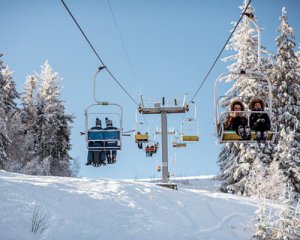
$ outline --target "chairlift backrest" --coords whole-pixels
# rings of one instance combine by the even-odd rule
[[[248,70],[244,70],[243,72],[239,71],[232,72],[228,72],[219,76],[216,80],[215,82],[214,93],[214,98],[215,104],[214,102],[215,116],[215,122],[216,126],[219,124],[221,124],[220,119],[220,105],[221,101],[225,96],[218,97],[218,85],[221,79],[231,75],[240,76],[245,76],[245,75],[257,77],[254,79],[262,79],[268,83],[268,110],[267,112],[271,120],[272,116],[272,104],[273,100],[272,93],[272,87],[271,82],[266,75],[258,71]],[[231,111],[226,111],[229,112]]]
[[[117,104],[105,102],[98,102],[100,103],[90,105],[86,110],[85,113],[85,130],[87,134],[85,136],[86,141],[88,149],[95,147],[94,143],[92,147],[89,143],[91,142],[95,142],[99,141],[100,142],[105,143],[102,148],[108,148],[109,145],[114,148],[114,143],[116,142],[117,150],[121,149],[122,143],[122,136],[123,132],[122,121],[123,111],[121,106]],[[119,117],[119,123],[114,128],[107,120],[108,127],[100,129],[97,129],[94,127],[89,126],[89,119],[92,115],[96,115],[95,114],[99,115],[103,115],[103,120],[107,115],[108,114],[113,114]],[[104,113],[99,111],[95,113],[96,112],[91,112],[91,109],[99,106],[103,106],[107,107],[111,106],[115,106],[119,108],[119,112],[108,113],[106,112]],[[99,146],[97,146],[98,150]]]

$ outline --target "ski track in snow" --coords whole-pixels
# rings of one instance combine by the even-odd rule
[[[22,175],[0,171],[0,187],[1,191],[0,200],[0,240],[33,239],[45,240],[68,239],[89,240],[106,239],[127,240],[180,239],[195,240],[200,239],[225,240],[250,239],[252,235],[251,230],[245,230],[244,226],[248,224],[254,216],[257,205],[255,199],[248,198],[217,192],[217,182],[210,178],[202,178],[190,180],[191,185],[183,185],[179,183],[179,190],[177,191],[157,186],[153,183],[130,180],[94,180],[83,178],[42,177]],[[33,235],[30,230],[32,213],[37,206],[47,217],[47,230],[39,235]]]

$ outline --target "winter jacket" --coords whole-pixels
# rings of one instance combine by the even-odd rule
[[[225,130],[235,130],[237,133],[238,131],[239,126],[243,126],[243,127],[247,126],[248,121],[247,121],[246,117],[241,116],[237,116],[235,117],[230,115],[230,116],[227,117],[224,127]]]
[[[258,131],[263,131],[270,130],[270,120],[267,114],[265,113],[252,113],[250,116],[250,126],[251,130]]]

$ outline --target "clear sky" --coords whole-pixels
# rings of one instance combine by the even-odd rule
[[[239,20],[241,0],[194,0],[186,1],[180,0],[152,1],[140,0],[110,0],[117,21],[135,72],[137,80],[133,77],[133,73],[121,43],[119,33],[114,23],[107,0],[82,0],[76,1],[64,0],[108,67],[127,90],[138,101],[140,87],[146,102],[149,98],[159,101],[163,95],[167,98],[182,97],[186,92],[188,100],[192,97],[221,49],[232,28],[231,22]],[[20,92],[24,84],[26,75],[41,71],[40,67],[47,59],[53,68],[62,78],[62,98],[66,103],[66,112],[75,116],[72,132],[72,146],[71,156],[80,160],[82,167],[79,175],[97,178],[138,178],[160,176],[154,168],[161,159],[161,150],[152,158],[145,158],[145,152],[138,149],[132,137],[124,137],[123,150],[118,153],[118,159],[116,164],[98,168],[85,166],[87,152],[84,138],[78,133],[84,130],[84,109],[93,103],[93,77],[100,63],[59,0],[30,0],[26,1],[16,0],[0,0],[1,11],[0,32],[0,52],[5,53],[2,59],[14,72],[14,79]],[[169,169],[178,176],[185,175],[218,174],[217,157],[221,146],[217,144],[214,134],[213,105],[213,86],[216,77],[226,71],[226,64],[219,61],[196,98],[197,114],[200,124],[200,143],[190,145],[185,149],[173,149],[169,145],[169,157],[176,155],[176,164],[170,163]],[[299,17],[300,1],[294,0],[252,0],[252,4],[256,11],[259,26],[265,29],[262,33],[262,43],[270,51],[275,51],[275,39],[282,7],[286,6],[289,23],[294,29],[298,47],[300,40],[300,21]],[[103,76],[97,87],[97,99],[114,102],[121,104],[124,110],[124,130],[132,130],[135,123],[136,106],[111,78]],[[168,116],[168,126],[179,128],[182,115]],[[145,116],[153,132],[160,123],[160,116]],[[225,51],[222,57],[230,54]]]

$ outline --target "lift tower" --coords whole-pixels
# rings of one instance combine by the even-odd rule
[[[155,102],[153,106],[147,107],[145,107],[143,102],[142,95],[141,98],[141,102],[138,109],[139,113],[144,114],[160,114],[161,116],[161,133],[162,155],[162,178],[161,182],[157,185],[165,186],[170,188],[177,189],[177,185],[175,184],[170,184],[169,182],[168,159],[168,139],[167,118],[167,114],[186,113],[189,109],[188,105],[186,103],[186,94],[183,101],[183,102],[179,107],[177,100],[178,99],[174,99],[174,104],[170,105],[170,104],[166,105],[165,103],[165,99],[163,96],[162,101],[163,102]]]

